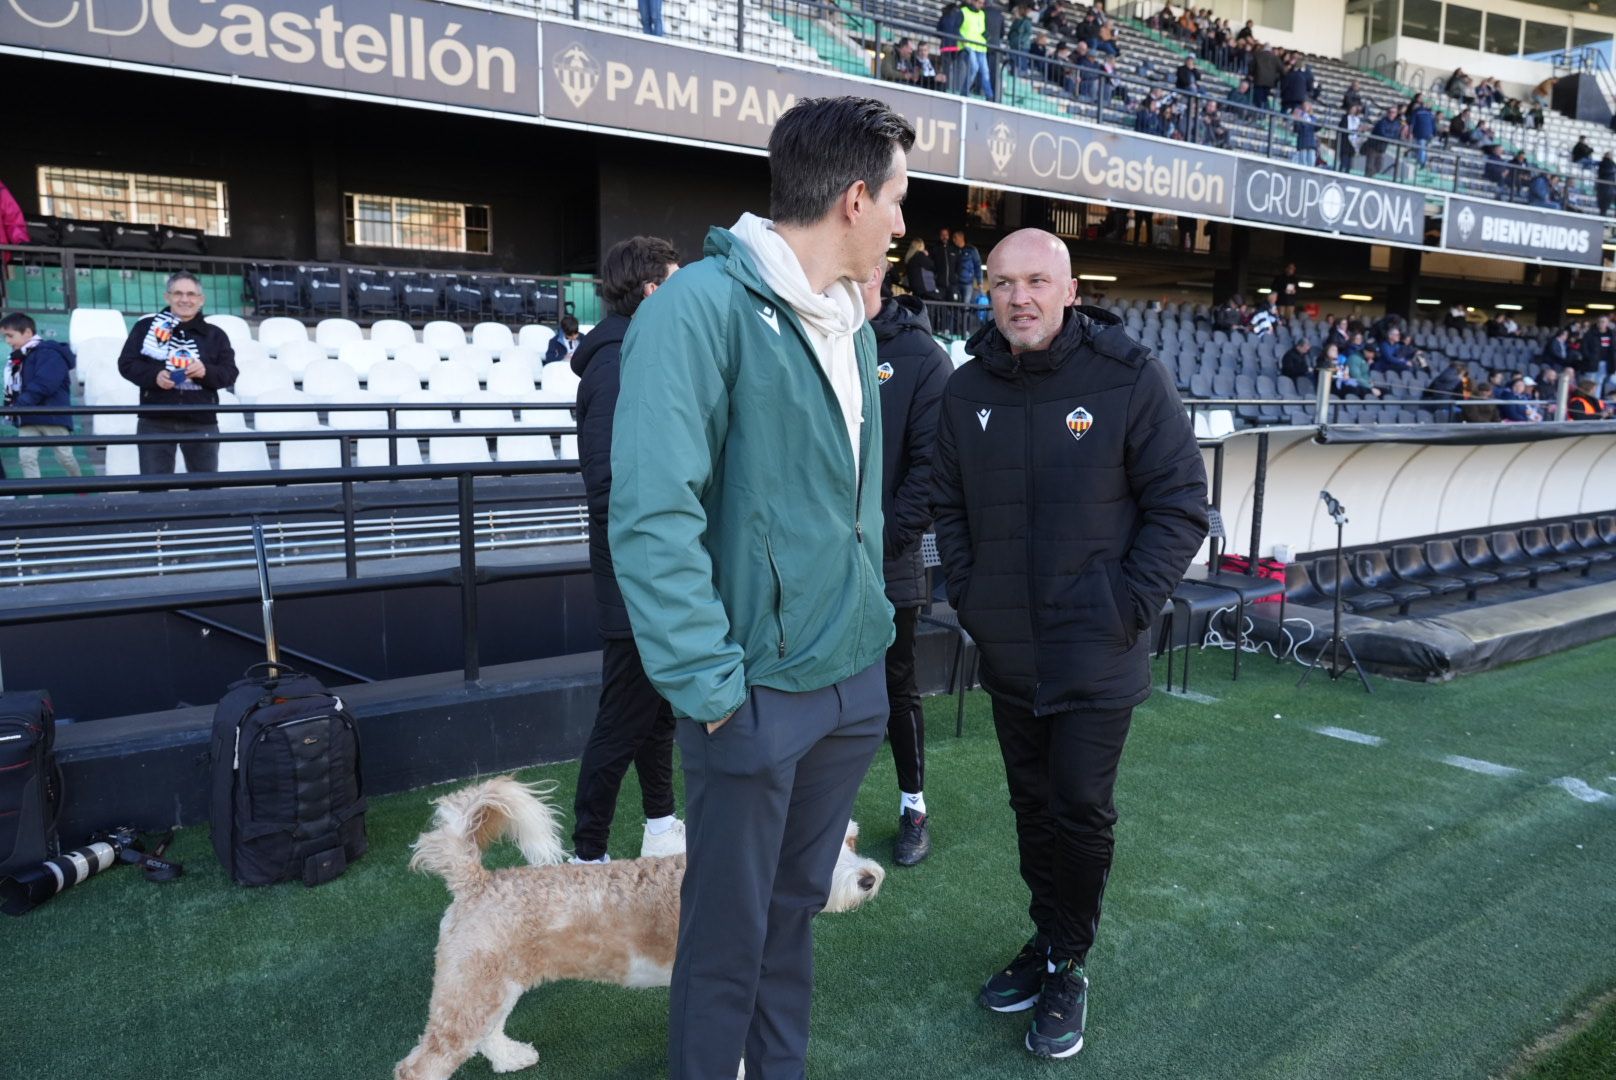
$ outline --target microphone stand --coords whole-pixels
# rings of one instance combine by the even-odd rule
[[[1321,644],[1313,662],[1308,665],[1297,685],[1301,687],[1316,668],[1324,668],[1332,682],[1340,679],[1347,669],[1341,665],[1341,650],[1345,651],[1351,667],[1357,674],[1366,692],[1374,693],[1365,671],[1342,632],[1342,577],[1346,571],[1344,560],[1344,525],[1348,522],[1344,507],[1326,491],[1321,491],[1320,497],[1337,526],[1337,544],[1335,556],[1335,575],[1332,629],[1330,637]],[[1328,649],[1331,658],[1328,667],[1323,663]]]

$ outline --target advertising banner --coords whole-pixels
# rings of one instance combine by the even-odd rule
[[[567,25],[546,23],[544,31],[545,116],[600,126],[759,149],[766,147],[774,122],[800,98],[854,94],[879,97],[916,127],[917,140],[907,162],[910,170],[952,177],[958,174],[960,99],[852,81],[837,75],[781,67],[745,56],[671,47],[654,39],[618,35]]]
[[[1418,190],[1374,182],[1344,174],[1332,174],[1269,161],[1242,159],[1238,163],[1238,178],[1235,190],[1234,216],[1239,219],[1314,231],[1417,244],[1424,240],[1425,196]]]
[[[209,73],[275,80],[293,85],[367,93],[536,116],[539,103],[536,24],[530,17],[420,0],[239,0],[221,6],[212,0],[0,0],[0,43]]]
[[[1443,247],[1448,249],[1581,264],[1596,267],[1602,263],[1603,219],[1590,215],[1579,215],[1451,196],[1448,201],[1443,230]]]
[[[965,140],[965,180],[1010,185],[1079,198],[1125,202],[1171,212],[1228,218],[1233,210],[1236,159],[1193,146],[1038,115],[1018,113],[972,102],[967,106]]]

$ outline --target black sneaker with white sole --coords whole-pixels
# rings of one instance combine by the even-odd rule
[[[1048,969],[1049,940],[1040,934],[1032,938],[1006,967],[987,980],[978,996],[978,1004],[997,1012],[1006,1013],[1019,1012],[1034,1006],[1038,1001]]]
[[[928,826],[929,816],[906,808],[900,817],[899,832],[895,845],[894,857],[897,864],[906,867],[916,865],[932,852]]]
[[[1037,1057],[1063,1059],[1077,1054],[1083,1046],[1087,1004],[1088,981],[1082,967],[1072,960],[1067,960],[1045,976],[1035,1015],[1025,1040],[1026,1048]]]

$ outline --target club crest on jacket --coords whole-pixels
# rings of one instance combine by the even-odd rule
[[[1092,426],[1094,422],[1093,416],[1082,406],[1076,408],[1066,416],[1065,421],[1067,427],[1075,440],[1080,440]]]
[[[894,371],[890,362],[883,362],[877,367],[878,380],[880,384],[884,384],[892,378]]]

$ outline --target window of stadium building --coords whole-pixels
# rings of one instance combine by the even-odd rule
[[[1610,57],[1612,34],[1608,31],[1604,31],[1573,27],[1571,31],[1571,46],[1573,50],[1591,46],[1602,48],[1607,54],[1607,61]]]
[[[1566,26],[1528,21],[1525,26],[1522,54],[1530,59],[1549,53],[1558,53],[1566,48],[1567,35]]]
[[[1484,46],[1485,51],[1502,56],[1515,56],[1519,51],[1521,32],[1521,19],[1489,12],[1485,23]]]
[[[45,165],[37,169],[41,214],[79,220],[148,225],[166,225],[188,229],[200,229],[213,236],[229,236],[230,230],[227,185],[221,181]]]
[[[490,211],[488,206],[423,200],[413,198],[349,193],[345,197],[346,238],[348,243],[361,246],[483,254],[491,253]]]
[[[1447,5],[1443,39],[1443,44],[1458,48],[1477,50],[1481,48],[1482,11],[1453,5]]]
[[[1435,42],[1440,41],[1442,5],[1438,0],[1404,0],[1402,16],[1402,35],[1413,39]]]

